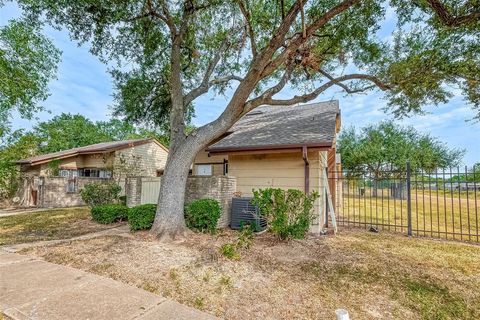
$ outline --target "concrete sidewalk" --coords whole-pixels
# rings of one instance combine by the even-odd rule
[[[6,252],[0,248],[0,311],[9,319],[90,319],[144,319],[217,319],[212,316],[202,312],[140,289],[106,278],[68,267],[50,263],[24,255]]]

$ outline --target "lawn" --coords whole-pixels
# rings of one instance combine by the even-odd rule
[[[54,263],[67,265],[112,278],[170,298],[226,319],[333,319],[337,308],[346,308],[353,319],[480,319],[480,246],[463,243],[414,238],[383,232],[376,234],[360,230],[341,230],[337,236],[317,237],[281,243],[268,233],[255,236],[252,247],[242,252],[240,260],[230,261],[220,254],[220,247],[237,239],[237,232],[223,231],[216,235],[192,234],[187,240],[170,243],[161,243],[142,232],[133,234],[129,237],[107,236],[86,240],[73,241],[46,247],[42,246],[27,249],[22,253],[36,255]]]
[[[77,236],[106,229],[112,227],[112,225],[101,225],[92,221],[90,217],[90,210],[86,207],[76,207],[78,208],[55,209],[33,213],[28,213],[4,217],[0,217],[0,245],[7,245],[30,242],[71,238]]]
[[[416,190],[412,195],[411,201],[412,219],[412,227],[415,235],[427,236],[460,240],[480,241],[480,199],[471,196],[467,197],[461,197],[457,194],[442,194],[431,191]],[[389,230],[407,232],[407,201],[388,197],[388,190],[379,189],[376,197],[367,191],[364,196],[345,192],[341,201],[341,207],[337,207],[339,220],[348,220],[348,224],[358,226],[366,225],[389,224],[393,226],[383,227]],[[397,229],[393,225],[398,225]]]

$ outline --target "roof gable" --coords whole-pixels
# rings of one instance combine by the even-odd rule
[[[339,106],[337,100],[322,102],[302,105],[288,106],[265,106],[259,107],[244,116],[228,131],[231,133],[224,138],[210,146],[207,150],[214,152],[245,150],[252,150],[286,148],[299,147],[304,145],[322,147],[331,147],[335,142],[335,138],[337,131],[337,118],[340,114]]]
[[[33,165],[43,163],[54,160],[58,159],[62,159],[84,154],[89,154],[111,152],[144,144],[149,143],[154,143],[158,145],[168,153],[168,149],[160,143],[160,142],[153,138],[144,138],[142,139],[135,139],[118,141],[106,142],[75,148],[47,154],[32,157],[20,160],[15,163],[20,164],[28,164]]]

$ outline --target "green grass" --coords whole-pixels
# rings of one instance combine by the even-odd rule
[[[480,232],[480,200],[471,197],[467,198],[462,198],[457,195],[443,195],[419,190],[412,194],[412,227],[416,234],[450,239],[478,241],[477,236]],[[388,224],[402,226],[404,228],[385,227],[390,230],[406,232],[407,220],[407,201],[388,197],[388,192],[379,188],[377,197],[372,196],[367,190],[366,196],[350,193],[344,193],[341,206],[338,210],[338,217],[357,222],[361,222],[374,225],[379,224]],[[457,235],[446,234],[455,232]]]
[[[77,208],[55,209],[33,213],[29,213],[9,216],[0,218],[0,245],[7,245],[47,240],[65,239],[105,229],[112,226],[103,226],[91,221],[89,208],[85,207]]]
[[[410,307],[418,312],[422,319],[430,320],[451,319],[473,319],[473,311],[470,310],[465,300],[458,294],[453,293],[446,287],[434,282],[433,283],[420,280],[413,280],[408,278],[403,281],[405,287],[406,295],[409,300]]]

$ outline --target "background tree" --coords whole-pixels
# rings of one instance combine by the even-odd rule
[[[246,113],[263,104],[278,105],[291,105],[312,100],[329,88],[336,86],[351,94],[379,88],[387,93],[390,109],[398,116],[421,111],[424,104],[446,102],[452,94],[445,89],[445,84],[462,86],[466,97],[476,105],[479,73],[478,22],[444,27],[437,23],[437,12],[422,1],[415,1],[415,15],[410,13],[411,1],[403,0],[391,1],[401,17],[393,44],[378,39],[376,34],[385,12],[386,1],[376,0],[299,0],[295,1],[237,0],[226,1],[208,0],[163,1],[139,0],[124,1],[101,0],[56,1],[52,0],[21,0],[22,5],[33,15],[45,16],[50,23],[67,28],[75,41],[92,43],[91,51],[106,61],[118,61],[119,65],[113,72],[117,85],[117,100],[127,114],[133,113],[147,116],[153,112],[157,115],[154,120],[166,119],[170,133],[170,151],[162,181],[156,217],[152,232],[160,236],[173,237],[186,231],[183,215],[185,185],[189,169],[197,153],[223,134]],[[185,130],[191,104],[199,97],[211,90],[221,93],[228,87],[234,89],[224,109],[217,119],[187,134]],[[469,1],[447,0],[447,8],[453,12],[465,6],[471,12],[479,9]],[[303,93],[287,99],[274,98],[287,85]],[[163,96],[152,110],[152,97]],[[131,110],[126,103],[131,97],[133,101]],[[130,63],[128,71],[123,65],[126,60]],[[362,70],[346,74],[344,70]]]
[[[6,26],[0,26],[0,138],[9,130],[9,118],[12,111],[16,111],[23,117],[30,119],[34,113],[44,109],[39,103],[48,97],[48,82],[55,78],[57,65],[61,54],[54,46],[51,41],[41,34],[41,30],[39,26],[31,23],[27,20],[10,20]],[[0,1],[0,9],[4,2]]]
[[[338,142],[338,151],[341,155],[342,166],[350,177],[371,175],[373,186],[373,195],[377,196],[377,190],[381,181],[391,179],[404,179],[405,175],[407,162],[409,162],[413,173],[430,172],[436,169],[458,166],[465,152],[466,151],[454,148],[450,148],[439,140],[427,134],[423,134],[412,127],[403,127],[391,121],[385,121],[378,124],[369,125],[357,131],[354,127],[347,129],[340,134]]]
[[[407,162],[410,162],[411,170],[415,171],[422,170],[428,172],[436,169],[457,166],[462,159],[465,151],[449,147],[438,139],[420,132],[412,127],[403,127],[391,121],[385,121],[378,124],[369,125],[358,130],[353,126],[341,132],[338,141],[338,151],[341,155],[342,167],[348,171],[367,170],[373,172],[379,172],[387,170],[398,170],[405,171]]]
[[[23,130],[17,130],[12,133],[5,139],[0,147],[0,199],[9,198],[13,196],[18,186],[18,182],[19,172],[15,161],[24,158],[36,155],[38,152],[39,138],[31,134],[25,134]]]
[[[41,144],[39,147],[40,153],[49,153],[102,142],[111,141],[111,138],[103,132],[99,130],[99,126],[94,123],[90,120],[83,116],[78,114],[75,115],[63,113],[62,114],[54,117],[48,121],[40,123],[33,128],[33,134],[40,138]]]
[[[18,178],[20,174],[19,169],[15,162],[21,159],[42,154],[74,148],[102,142],[146,138],[155,138],[168,147],[168,137],[164,132],[135,126],[115,118],[105,121],[93,122],[81,115],[75,115],[62,113],[48,121],[42,122],[33,127],[31,131],[18,130],[0,139],[0,199],[12,197],[17,187]],[[58,162],[51,162],[49,169],[51,175],[58,175]],[[120,162],[118,170],[132,173],[136,170],[131,166],[127,167]]]

